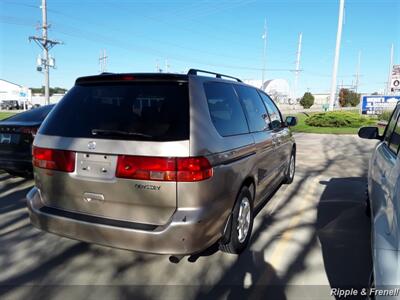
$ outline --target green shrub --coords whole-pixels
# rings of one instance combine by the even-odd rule
[[[314,97],[310,92],[306,92],[303,96],[300,101],[300,103],[303,107],[303,108],[307,109],[311,107],[314,103]]]
[[[357,128],[362,126],[371,124],[375,124],[375,121],[367,117],[351,112],[335,111],[333,112],[317,113],[312,115],[305,120],[305,123],[310,126],[319,127],[346,127]]]
[[[382,114],[381,113],[378,117],[379,120],[387,121],[388,122],[391,116],[392,112],[393,111],[383,111]]]

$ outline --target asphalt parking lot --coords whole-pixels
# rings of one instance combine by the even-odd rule
[[[289,299],[334,299],[329,295],[330,287],[367,285],[371,264],[369,219],[365,216],[365,195],[368,161],[375,142],[360,139],[355,136],[297,134],[297,172],[293,184],[280,187],[259,213],[256,219],[250,247],[239,257],[222,253],[213,247],[198,257],[184,258],[179,264],[171,264],[166,256],[142,254],[83,243],[41,232],[30,225],[24,198],[32,185],[32,181],[0,174],[0,296],[9,299],[115,299],[166,299],[170,298],[191,299]]]

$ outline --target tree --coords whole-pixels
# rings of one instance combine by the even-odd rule
[[[341,107],[347,107],[351,106],[354,107],[358,105],[360,101],[360,94],[357,93],[345,88],[342,88],[339,93],[339,103]]]
[[[306,92],[303,96],[300,101],[300,103],[303,107],[303,108],[307,109],[311,107],[314,103],[314,97],[310,92]]]

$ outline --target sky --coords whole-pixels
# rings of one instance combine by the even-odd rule
[[[267,24],[266,68],[265,79],[283,78],[293,85],[298,35],[303,34],[298,93],[309,91],[313,93],[327,93],[330,88],[338,19],[339,0],[240,0],[202,1],[182,0],[178,1],[98,0],[48,0],[49,38],[64,42],[52,49],[50,53],[56,60],[56,69],[50,69],[50,85],[70,89],[77,77],[100,73],[99,61],[100,51],[105,48],[108,57],[107,72],[155,72],[158,66],[165,70],[166,63],[170,72],[184,73],[190,68],[198,68],[231,75],[245,79],[261,79],[263,64],[263,33],[265,19]],[[359,91],[367,93],[383,90],[388,77],[391,46],[393,42],[395,51],[395,63],[400,64],[400,0],[346,0],[338,77],[338,84],[349,85],[355,80],[359,51],[361,55]],[[36,60],[41,51],[38,45],[28,40],[29,36],[40,35],[41,12],[39,0],[0,0],[0,78],[28,87],[40,87],[43,83],[43,75],[36,70]]]

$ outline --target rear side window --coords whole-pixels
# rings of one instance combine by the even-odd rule
[[[271,122],[275,122],[273,124],[283,123],[282,122],[282,121],[280,113],[278,109],[269,96],[265,94],[260,92],[260,95],[264,103],[267,108],[268,113],[271,120]]]
[[[41,134],[69,137],[136,140],[157,141],[167,141],[184,140],[189,138],[189,110],[188,87],[186,82],[138,82],[118,82],[77,85],[72,89],[68,93],[56,107],[43,124],[40,130]]]
[[[210,114],[213,123],[216,129],[221,136],[227,136],[243,134],[249,132],[245,116],[238,98],[231,84],[215,82],[208,82],[204,84],[204,87]]]
[[[252,132],[257,132],[265,130],[268,126],[269,121],[266,109],[261,100],[257,91],[253,88],[248,87],[244,86],[235,85],[235,88],[240,98],[244,105],[248,118],[250,130]]]
[[[34,109],[24,112],[17,114],[6,119],[7,121],[20,122],[42,122],[46,117],[55,105],[48,105],[38,108]]]
[[[389,122],[386,128],[385,133],[384,140],[388,146],[393,132],[395,128],[399,114],[399,112],[400,106],[397,106],[393,113]]]

